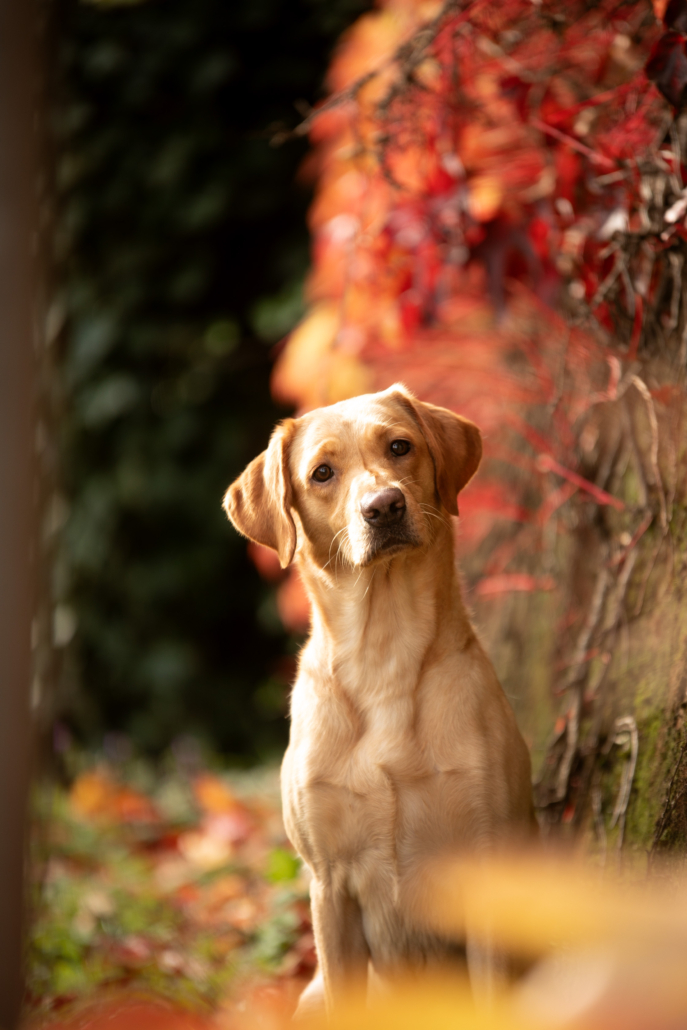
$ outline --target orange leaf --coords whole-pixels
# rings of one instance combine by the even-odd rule
[[[499,210],[503,196],[502,186],[499,180],[490,175],[476,177],[470,185],[468,207],[471,215],[478,221],[487,222],[493,219]]]
[[[105,770],[97,769],[83,774],[75,780],[70,793],[70,803],[74,813],[84,819],[103,820],[117,822],[142,822],[157,821],[159,817],[154,805],[146,796],[130,788],[117,784]]]
[[[196,777],[193,783],[193,789],[196,801],[201,809],[210,815],[218,815],[231,812],[241,806],[230,789],[223,780],[211,773],[205,773]]]

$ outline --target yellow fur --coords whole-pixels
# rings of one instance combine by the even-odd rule
[[[250,538],[279,550],[284,564],[292,551],[312,605],[312,631],[302,652],[292,698],[291,735],[282,770],[284,817],[289,838],[312,872],[312,909],[321,980],[329,1007],[347,978],[366,975],[369,961],[382,975],[447,958],[451,944],[435,936],[424,923],[423,868],[426,861],[451,848],[486,848],[508,836],[528,833],[533,826],[529,757],[511,709],[466,614],[455,564],[451,512],[457,512],[456,495],[476,471],[482,451],[478,429],[447,410],[417,401],[400,385],[387,391],[334,404],[278,426],[269,447],[227,491],[225,506],[236,527]],[[364,493],[388,487],[400,487],[405,499],[404,542],[375,553],[374,534],[360,512]],[[312,472],[323,463],[334,469],[329,483],[314,482]],[[412,451],[400,459],[390,452],[391,441],[408,440]]]

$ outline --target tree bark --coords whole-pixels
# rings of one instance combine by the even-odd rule
[[[36,241],[38,180],[36,159],[37,91],[36,83],[38,18],[33,0],[0,0],[0,657],[2,678],[0,684],[0,1027],[4,1029],[17,1026],[23,994],[23,930],[25,903],[26,834],[31,742],[30,687],[31,669],[31,626],[35,556],[32,415],[34,405]]]

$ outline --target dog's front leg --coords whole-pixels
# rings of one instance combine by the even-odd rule
[[[311,900],[313,927],[320,974],[322,978],[327,1012],[331,1013],[333,1006],[345,996],[346,990],[354,983],[365,984],[369,957],[369,950],[364,936],[362,914],[359,904],[345,890],[336,890],[331,883],[313,879],[311,886]]]

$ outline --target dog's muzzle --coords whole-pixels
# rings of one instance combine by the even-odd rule
[[[405,514],[406,508],[405,496],[398,487],[389,487],[381,490],[366,493],[362,498],[360,504],[360,511],[364,520],[373,528],[384,528],[391,527],[401,522]]]
[[[402,491],[397,487],[388,487],[380,490],[367,492],[360,500],[360,513],[368,529],[366,554],[361,564],[365,565],[378,556],[386,556],[409,547],[416,546],[421,542],[406,511],[406,499]]]

